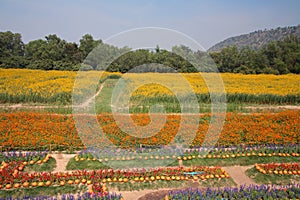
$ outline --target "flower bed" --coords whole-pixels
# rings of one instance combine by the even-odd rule
[[[123,151],[122,149],[106,149],[102,150],[96,149],[88,149],[80,151],[74,158],[76,162],[85,161],[95,161],[97,160],[104,163],[110,161],[130,161],[135,160],[139,161],[144,160],[162,160],[166,159],[175,160],[181,160],[185,161],[190,160],[197,158],[208,159],[223,159],[245,157],[300,157],[300,145],[289,144],[285,145],[274,145],[252,146],[254,145],[245,146],[217,147],[210,147],[188,148],[188,149],[172,147],[158,147],[154,154],[151,148],[141,148],[130,150]]]
[[[179,167],[156,168],[148,170],[144,169],[126,170],[114,170],[112,169],[87,171],[83,170],[71,172],[52,173],[48,172],[34,173],[20,172],[22,171],[17,169],[22,166],[20,162],[13,162],[5,166],[1,171],[0,184],[1,188],[4,187],[7,189],[23,187],[27,187],[48,186],[52,185],[63,186],[67,184],[71,185],[74,184],[85,184],[89,185],[100,182],[104,183],[108,182],[140,182],[161,180],[168,181],[202,180],[218,178],[229,178],[229,175],[220,167],[201,167],[203,166],[185,168]]]
[[[40,113],[26,112],[28,113],[13,112],[15,113],[0,113],[0,138],[2,150],[31,149],[49,149],[53,150],[80,149],[84,148],[81,139],[86,143],[93,143],[85,145],[103,144],[103,139],[90,134],[89,126],[81,128],[86,129],[86,136],[80,138],[76,130],[75,123],[72,116],[52,115]],[[226,122],[218,139],[217,146],[228,146],[244,144],[246,145],[263,144],[296,144],[300,142],[299,134],[300,130],[299,121],[300,111],[285,111],[274,114],[266,113],[245,115],[234,113],[226,113]],[[210,115],[206,114],[199,118],[200,123],[191,124],[189,120],[181,121],[180,115],[167,115],[163,128],[157,127],[159,123],[154,124],[153,130],[161,130],[150,138],[137,138],[123,132],[115,122],[113,115],[109,114],[105,114],[96,116],[100,125],[107,138],[115,145],[122,148],[132,148],[141,145],[157,146],[160,145],[167,145],[174,139],[180,125],[182,130],[188,130],[181,135],[191,136],[189,130],[194,128],[197,132],[192,144],[194,146],[201,146],[203,142],[209,127]],[[145,114],[131,115],[135,123],[141,126],[149,124],[150,120],[149,115]],[[95,119],[90,116],[79,116],[83,124],[88,124]],[[206,145],[214,145],[216,138],[206,138]],[[119,116],[124,127],[128,124],[128,120],[123,116]],[[166,117],[162,115],[162,120]],[[182,140],[187,140],[183,136]]]
[[[29,172],[23,172],[24,168],[28,165],[47,163],[50,158],[51,158],[49,154],[48,154],[42,159],[44,160],[38,160],[39,157],[35,157],[34,161],[33,159],[28,162],[23,159],[32,159],[32,157],[27,157],[25,156],[16,161],[11,161],[7,163],[3,161],[1,164],[0,171],[0,188],[4,187],[4,184],[6,189],[9,189],[13,187],[16,188],[22,187],[27,187],[29,186],[29,182],[27,181],[31,178],[29,178],[32,174],[27,173]],[[42,176],[39,180],[43,180]],[[41,187],[45,184],[40,184]],[[35,160],[36,159],[37,159],[36,163]],[[49,182],[48,185],[50,185]]]
[[[196,199],[300,199],[300,185],[291,185],[278,187],[266,185],[261,185],[259,186],[239,186],[241,187],[219,189],[207,188],[206,190],[196,189],[188,189],[176,191],[172,191],[163,199],[168,200],[172,200],[179,199],[183,200]]]
[[[8,162],[8,163],[12,161],[19,161],[26,162],[25,166],[28,162],[31,164],[41,164],[42,162],[46,162],[49,160],[50,156],[49,156],[47,151],[34,151],[28,152],[16,151],[12,151],[10,152],[1,152],[0,157],[0,161]]]
[[[300,175],[300,168],[299,163],[270,163],[266,164],[256,164],[255,167],[258,171],[264,174],[268,174],[293,175]]]
[[[21,168],[21,172],[24,168],[27,171],[53,171],[56,165],[56,160],[50,156],[47,152],[4,152],[0,154],[0,158],[1,166],[0,164],[1,169],[5,167],[6,165],[10,165],[10,163],[18,163],[18,167],[16,167],[16,169]]]

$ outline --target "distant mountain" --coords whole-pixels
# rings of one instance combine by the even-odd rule
[[[277,41],[282,39],[290,35],[291,34],[298,36],[300,36],[300,25],[296,26],[283,27],[283,28],[279,27],[275,29],[265,30],[261,30],[249,33],[250,34],[244,34],[239,36],[231,37],[223,41],[216,44],[207,50],[210,52],[215,52],[219,51],[225,47],[231,46],[235,46],[235,45],[240,49],[243,47],[248,46],[251,48],[256,50],[263,46],[272,41]]]

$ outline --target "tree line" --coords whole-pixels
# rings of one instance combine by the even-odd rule
[[[244,47],[240,50],[235,46],[227,47],[223,48],[220,52],[211,52],[210,55],[218,67],[219,71],[222,72],[243,73],[246,74],[259,74],[263,73],[268,74],[282,74],[293,73],[300,74],[300,38],[293,35],[291,35],[281,40],[277,41],[273,41],[264,46],[256,51],[248,47]]]
[[[22,41],[21,34],[9,32],[0,32],[0,68],[21,68],[51,70],[104,70],[118,72],[172,72],[176,71],[181,72],[194,72],[198,71],[211,72],[215,71],[236,73],[253,74],[258,74],[262,73],[273,74],[300,73],[300,38],[295,36],[291,35],[282,40],[271,42],[256,51],[249,47],[245,47],[239,50],[236,46],[228,47],[223,48],[220,52],[215,52],[207,53],[199,51],[193,51],[189,48],[185,46],[174,46],[171,51],[160,49],[159,46],[152,50],[141,49],[133,51],[127,47],[120,48],[103,43],[102,40],[96,40],[89,34],[83,35],[78,44],[73,42],[68,42],[60,38],[56,34],[51,34],[42,39],[31,41],[26,44]],[[118,59],[111,60],[113,56]],[[137,68],[140,64],[143,67]],[[152,63],[158,63],[159,65]]]
[[[92,49],[102,42],[101,40],[94,40],[92,36],[88,34],[84,35],[80,41],[79,45],[73,42],[68,42],[58,37],[57,35],[53,34],[46,36],[44,40],[42,39],[35,40],[25,44],[24,43],[21,38],[21,34],[8,31],[6,32],[0,32],[0,68],[26,68],[31,69],[54,70],[79,70],[79,65]]]

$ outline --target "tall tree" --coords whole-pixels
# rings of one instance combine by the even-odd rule
[[[25,61],[23,57],[24,55],[24,44],[21,38],[21,34],[17,33],[13,33],[10,31],[6,31],[8,32],[0,32],[0,66],[3,67],[12,67],[21,68],[25,67],[26,62]]]
[[[83,35],[81,40],[80,38],[80,43],[79,50],[81,51],[84,58],[98,45],[103,42],[101,41],[103,40],[94,40],[94,38],[89,34],[85,34],[84,37]]]

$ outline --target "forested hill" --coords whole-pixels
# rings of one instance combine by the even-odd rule
[[[231,37],[223,41],[216,44],[207,50],[210,52],[216,52],[221,50],[226,47],[231,46],[237,46],[238,49],[240,49],[247,46],[255,50],[259,50],[258,49],[272,41],[276,41],[281,40],[286,37],[292,34],[296,36],[300,36],[300,25],[296,26],[290,26],[281,28],[279,27],[275,29],[265,30],[261,30],[249,33],[250,34],[244,34],[239,36]]]

